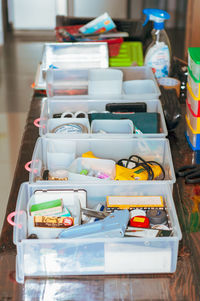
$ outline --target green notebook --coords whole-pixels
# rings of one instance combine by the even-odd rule
[[[159,133],[160,131],[160,115],[159,113],[151,112],[142,112],[140,113],[129,114],[105,113],[92,113],[88,114],[88,116],[90,123],[94,120],[97,119],[102,119],[100,120],[108,119],[106,120],[113,119],[128,119],[132,121],[135,128],[139,130],[143,133],[146,134]]]

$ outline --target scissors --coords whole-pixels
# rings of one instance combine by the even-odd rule
[[[177,172],[177,176],[186,178],[185,179],[185,183],[188,184],[193,184],[200,183],[200,164],[192,164],[190,165],[186,165],[179,168]]]

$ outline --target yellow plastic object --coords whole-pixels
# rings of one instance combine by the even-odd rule
[[[135,167],[134,169],[130,169],[116,164],[116,175],[115,180],[148,180],[148,173],[146,169],[141,166]],[[154,174],[154,178],[152,179],[155,179],[161,175],[162,173],[160,166],[156,165],[148,164],[152,169]]]
[[[116,176],[114,180],[125,180],[123,181],[130,180],[148,180],[148,173],[146,169],[141,166],[135,167],[134,169],[130,169],[116,164]],[[155,179],[161,175],[162,174],[162,170],[159,165],[148,164],[152,169],[154,174],[154,178],[152,179]],[[95,156],[94,155],[91,151],[90,151],[87,152],[82,154],[82,157],[91,158],[99,158]]]

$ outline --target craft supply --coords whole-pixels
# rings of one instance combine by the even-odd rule
[[[117,113],[125,113],[146,112],[147,108],[147,104],[143,102],[127,103],[123,102],[125,103],[110,103],[106,104],[106,110],[112,113],[114,112]]]
[[[52,228],[67,228],[72,226],[74,222],[74,221],[73,217],[64,217],[46,216],[34,216],[34,225],[35,227]]]
[[[61,199],[56,199],[58,200],[54,200],[40,203],[36,204],[33,204],[30,209],[30,212],[31,216],[42,215],[48,215],[56,213],[61,213],[63,210],[63,200]]]
[[[124,236],[127,237],[149,237],[147,238],[156,237],[165,237],[172,236],[172,230],[166,229],[157,228],[159,229],[142,228],[132,227],[127,227],[127,229]]]
[[[107,196],[106,199],[106,204],[107,210],[120,209],[127,209],[131,210],[137,208],[141,208],[145,209],[152,208],[164,208],[164,204],[162,196]]]
[[[175,78],[169,77],[161,77],[163,78],[158,78],[158,83],[159,85],[164,87],[166,89],[175,89],[176,91],[177,96],[179,99],[180,95],[180,86],[181,84],[179,80]]]
[[[152,225],[151,229],[152,227],[152,229],[163,230],[170,230],[169,227],[165,226],[167,225],[160,224],[162,225],[159,224],[157,225]]]
[[[164,210],[154,209],[149,209],[151,210],[147,210],[147,214],[146,215],[149,219],[151,225],[160,224],[167,224],[167,215],[165,211]]]
[[[80,174],[84,175],[88,175],[88,170],[86,169],[82,169],[80,173]]]
[[[144,216],[135,216],[131,218],[129,223],[131,227],[149,228],[150,226],[150,222],[148,217]]]
[[[117,162],[116,167],[116,175],[115,180],[164,180],[165,176],[165,172],[164,169],[161,164],[155,161],[147,161],[145,160],[141,157],[137,155],[133,155],[126,159],[121,159]]]
[[[49,180],[68,180],[68,171],[64,169],[58,169],[60,170],[49,171]]]
[[[104,237],[110,238],[109,237],[115,238],[119,237],[123,237],[129,220],[129,211],[127,210],[116,210],[104,219],[96,222],[84,224],[79,226],[75,226],[69,229],[63,231],[59,234],[58,238],[66,238],[87,237],[95,237],[99,238]]]
[[[52,132],[52,133],[67,134],[72,134],[77,133],[81,134],[82,133],[88,133],[88,131],[87,127],[82,124],[78,123],[70,123],[66,124],[60,125],[53,129]]]
[[[145,210],[139,209],[133,209],[135,210],[131,210],[130,213],[130,218],[133,218],[135,216],[146,216],[146,214]]]

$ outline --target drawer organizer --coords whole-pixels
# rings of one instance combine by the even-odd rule
[[[188,65],[195,79],[198,81],[200,80],[200,47],[189,47],[188,50]]]
[[[74,167],[74,163],[78,164],[77,160],[83,163],[85,158],[81,157],[84,153],[91,152],[96,157],[105,161],[98,166],[108,166],[107,171],[109,175],[113,175],[109,180],[109,182],[117,183],[118,186],[125,181],[119,181],[113,180],[114,176],[113,172],[116,173],[112,162],[116,162],[121,159],[128,158],[133,155],[137,155],[143,158],[144,160],[149,161],[153,160],[161,164],[165,171],[165,176],[164,180],[158,180],[154,181],[150,180],[143,180],[147,183],[164,183],[169,184],[172,189],[175,182],[175,175],[171,155],[168,139],[158,139],[149,138],[139,139],[113,139],[75,139],[77,138],[69,139],[57,139],[42,137],[37,139],[29,169],[29,183],[38,182],[38,183],[53,182],[43,180],[43,173],[46,169],[54,171],[58,169],[63,169],[68,171],[68,182],[85,182],[98,181],[99,184],[103,183],[107,183],[108,179],[98,179],[95,177],[91,177],[83,175],[80,175],[80,169],[77,165],[76,173]],[[133,180],[125,182],[132,183]],[[94,162],[95,166],[98,163]],[[60,181],[65,183],[67,181]]]
[[[106,105],[110,103],[135,103],[130,99],[126,99],[125,97],[115,98],[105,98],[97,99],[86,96],[72,96],[70,97],[60,97],[44,98],[42,102],[40,118],[35,120],[35,125],[39,127],[39,132],[40,136],[45,136],[52,138],[60,138],[74,136],[82,138],[119,138],[123,139],[128,137],[131,138],[145,137],[162,138],[167,136],[167,130],[164,116],[161,104],[159,99],[146,100],[138,100],[137,103],[145,103],[147,113],[156,113],[148,116],[146,123],[151,122],[152,133],[148,127],[146,132],[142,132],[140,129],[140,122],[136,118],[136,125],[131,120],[127,119],[115,120],[117,119],[107,120],[93,120],[89,125],[88,116],[89,112],[106,112]],[[78,130],[71,133],[64,133],[60,131],[55,131],[54,129],[66,123],[72,123],[81,124],[88,129],[80,134]],[[79,115],[86,118],[71,118]],[[144,128],[143,118],[141,121],[142,129]],[[58,114],[59,118],[53,118]],[[70,118],[64,118],[64,116],[70,116]],[[63,118],[59,117],[62,113]],[[153,127],[153,119],[155,124]],[[157,129],[154,129],[156,125]],[[136,117],[136,114],[133,119]]]
[[[152,195],[157,196],[162,196],[164,200],[172,231],[172,236],[166,237],[101,237],[88,237],[53,239],[28,239],[27,203],[37,190],[50,190],[55,188],[55,185],[47,185],[23,183],[20,188],[17,201],[15,215],[13,240],[17,247],[16,268],[16,281],[23,284],[25,277],[52,277],[72,275],[89,275],[93,274],[100,275],[118,274],[159,273],[173,273],[176,269],[179,240],[182,237],[170,187],[164,183],[157,185],[152,185],[148,183],[136,183],[119,185],[107,184],[102,187],[96,184],[89,184],[57,185],[55,189],[64,190],[72,189],[76,191],[80,189],[85,191],[87,195],[87,207],[92,208],[100,202],[105,204],[107,195],[133,195],[148,196]]]
[[[185,116],[186,120],[186,127],[187,125],[186,134],[186,138],[188,142],[188,143],[193,150],[200,150],[200,133],[196,131],[193,129],[187,116],[187,115]]]
[[[194,132],[195,131],[200,133],[200,115],[199,117],[193,113],[192,109],[191,111],[191,106],[188,102],[186,99],[186,114],[189,122]]]
[[[187,100],[191,107],[191,109],[195,115],[200,116],[200,98],[196,97],[195,96],[193,93],[191,88],[187,82]]]
[[[99,68],[75,70],[65,69],[57,69],[49,68],[46,73],[46,84],[47,96],[51,97],[63,95],[88,95],[97,96],[108,95],[119,96],[122,94],[129,95],[130,98],[135,99],[154,99],[159,97],[160,91],[152,71],[150,67],[134,67],[112,68]]]
[[[188,83],[191,88],[192,92],[196,98],[197,97],[199,100],[200,98],[200,80],[196,80],[192,73],[192,72],[188,66]]]

